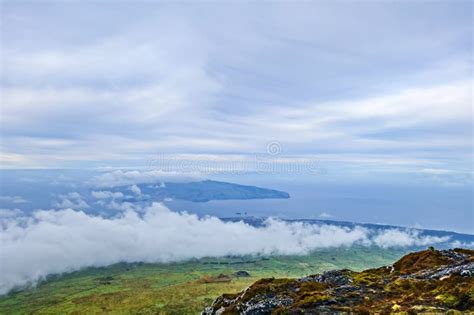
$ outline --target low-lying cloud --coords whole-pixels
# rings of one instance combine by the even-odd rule
[[[52,203],[55,208],[67,209],[67,208],[80,210],[90,208],[89,204],[84,200],[82,195],[80,193],[76,192],[71,192],[66,195],[59,195],[59,200]]]
[[[160,203],[155,203],[138,211],[131,208],[113,218],[105,218],[70,209],[58,210],[39,210],[30,217],[20,216],[8,216],[1,219],[1,248],[2,276],[0,280],[0,294],[5,294],[14,288],[34,284],[48,275],[72,271],[91,266],[104,266],[119,262],[171,262],[213,256],[240,255],[305,254],[315,249],[357,245],[382,247],[423,245],[444,242],[450,238],[424,236],[414,232],[398,230],[373,231],[359,226],[351,228],[325,224],[321,225],[296,222],[288,222],[272,219],[266,220],[263,227],[255,227],[243,222],[225,222],[215,217],[200,218],[193,214],[172,212]]]
[[[432,244],[440,243],[448,241],[450,238],[447,236],[441,237],[426,235],[422,236],[419,230],[410,230],[390,229],[376,235],[372,239],[373,243],[378,246],[383,248],[396,247],[424,246]]]

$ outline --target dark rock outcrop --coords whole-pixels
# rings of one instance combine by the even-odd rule
[[[251,276],[247,271],[241,270],[234,273],[235,278],[236,277],[249,277]]]

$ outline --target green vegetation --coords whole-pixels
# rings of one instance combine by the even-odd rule
[[[231,296],[252,284],[259,279],[274,277],[294,278],[334,269],[349,268],[356,271],[380,266],[392,263],[402,256],[405,252],[398,250],[387,250],[362,248],[357,248],[321,250],[305,256],[240,257],[208,258],[189,262],[166,264],[147,264],[143,263],[129,264],[122,263],[103,268],[91,268],[59,276],[53,276],[36,287],[10,294],[0,298],[0,314],[91,314],[98,313],[121,314],[198,314],[216,298],[226,292]],[[303,289],[308,292],[321,289],[320,285],[307,284]],[[300,301],[304,303],[327,298],[323,295]],[[247,271],[251,276],[238,276],[237,271]],[[285,285],[285,280],[279,285]]]
[[[260,314],[313,314],[346,312],[359,314],[372,313],[379,313],[383,314],[397,312],[412,314],[424,311],[440,313],[474,311],[474,250],[457,249],[440,251],[429,249],[404,256],[392,266],[366,270],[361,272],[346,270],[335,270],[296,279],[292,278],[275,279],[275,278],[262,279],[254,283],[246,290],[232,296],[223,296],[216,299],[205,311],[205,315],[236,315],[244,311],[258,312]]]

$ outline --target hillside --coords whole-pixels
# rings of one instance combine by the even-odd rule
[[[299,256],[256,256],[209,258],[169,264],[149,263],[122,263],[104,267],[95,267],[61,275],[51,276],[34,286],[27,288],[19,288],[13,292],[0,297],[0,314],[139,314],[198,314],[217,297],[226,292],[237,293],[261,278],[274,277],[285,277],[296,278],[333,269],[346,268],[362,270],[392,263],[404,255],[407,251],[400,249],[385,250],[374,248],[360,247],[356,248],[333,248],[314,252],[309,255]]]
[[[390,266],[356,272],[347,269],[331,271],[296,279],[284,278],[278,279],[272,278],[260,279],[242,292],[235,294],[224,294],[202,313],[207,315],[216,314],[294,314],[331,312],[354,312],[358,313],[371,312],[445,312],[449,310],[474,311],[474,251],[464,249],[440,250],[430,249],[406,255]]]

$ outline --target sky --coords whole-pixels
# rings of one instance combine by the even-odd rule
[[[1,147],[3,168],[44,168],[146,165],[147,161],[161,154],[195,160],[244,159],[257,153],[265,153],[272,144],[278,145],[278,153],[288,159],[307,158],[336,164],[335,169],[350,167],[354,174],[368,168],[382,172],[409,173],[414,172],[472,178],[472,5],[471,1],[407,2],[368,2],[232,3],[224,5],[216,3],[121,2],[112,4],[104,1],[76,2],[21,2],[2,1],[2,8]]]

